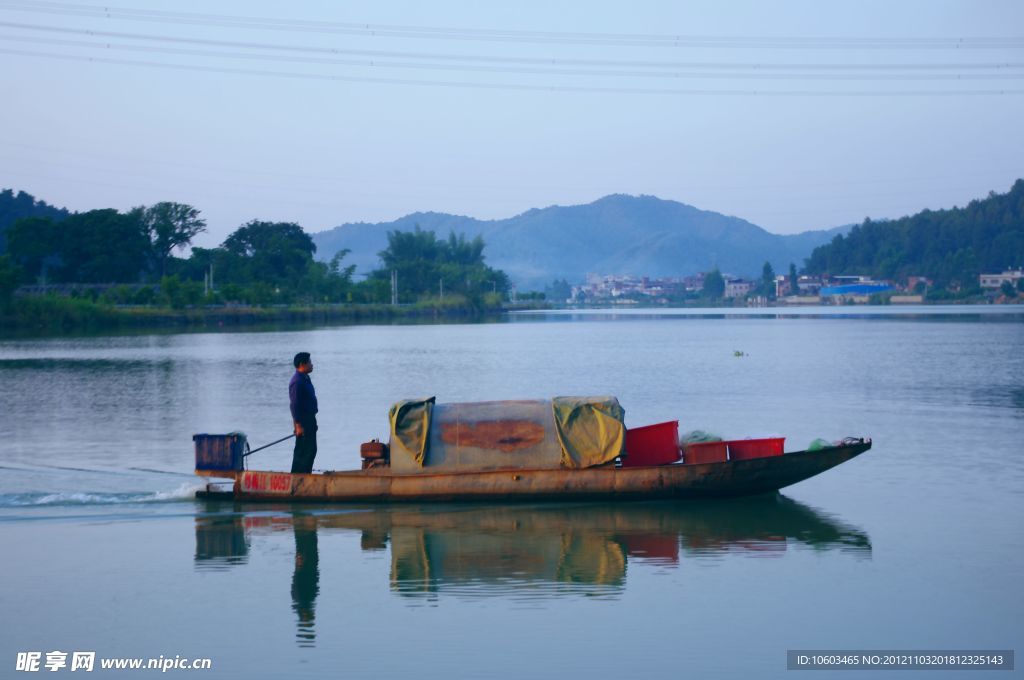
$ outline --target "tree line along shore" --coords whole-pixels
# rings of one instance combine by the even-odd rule
[[[259,324],[319,323],[402,318],[480,316],[507,308],[511,287],[507,274],[484,264],[484,241],[452,233],[444,240],[431,231],[388,232],[388,247],[379,253],[381,266],[355,282],[355,267],[344,262],[348,251],[342,250],[325,263],[314,259],[316,245],[298,224],[253,220],[239,227],[217,248],[192,247],[192,239],[207,228],[197,209],[184,204],[165,202],[124,212],[108,209],[69,214],[19,193],[26,214],[13,220],[0,234],[0,318],[9,332],[61,332],[115,328],[225,326]],[[175,253],[190,249],[187,257],[175,257]],[[0,198],[16,198],[9,191]]]

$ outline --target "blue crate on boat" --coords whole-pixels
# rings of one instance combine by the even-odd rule
[[[195,470],[238,471],[243,469],[244,454],[246,446],[246,434],[238,432],[226,434],[194,434],[193,439],[195,446]]]

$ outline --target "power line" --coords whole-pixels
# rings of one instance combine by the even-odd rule
[[[810,64],[745,62],[741,63],[619,60],[500,57],[485,55],[464,55],[393,51],[347,49],[273,43],[205,39],[140,33],[92,30],[0,21],[0,26],[19,30],[119,39],[218,47],[246,50],[265,50],[292,53],[338,56],[342,55],[370,57],[374,59],[406,59],[430,61],[500,64],[515,64],[544,67],[548,71],[569,67],[611,67],[621,69],[702,69],[728,71],[732,70],[760,72],[769,71],[816,71],[837,72],[858,70],[871,72],[879,71],[992,70],[998,71],[1024,69],[1024,62],[905,63],[891,64],[818,63]]]
[[[441,27],[303,20],[181,12],[23,0],[0,0],[0,7],[10,10],[95,18],[294,32],[310,32],[381,37],[546,44],[564,44],[639,47],[763,48],[776,49],[958,49],[1024,49],[1024,37],[947,37],[925,38],[897,37],[888,38],[872,37],[721,36],[668,34],[595,33]]]
[[[695,89],[637,88],[511,83],[495,83],[464,81],[421,80],[307,73],[283,71],[233,68],[83,56],[0,48],[0,53],[59,60],[146,67],[170,70],[257,76],[307,80],[478,89],[603,94],[641,94],[707,96],[804,96],[808,97],[833,96],[982,96],[1024,94],[1024,89],[943,90],[818,90]]]
[[[0,34],[0,40],[94,49],[235,59],[375,68],[554,75],[563,76],[596,76],[642,78],[746,80],[907,81],[971,80],[1007,80],[1024,79],[1024,73],[1009,73],[1005,72],[960,74],[952,73],[874,73],[866,74],[846,72],[826,73],[765,72],[755,69],[747,72],[695,71],[686,70],[668,71],[642,71],[557,68],[538,68],[515,66],[500,66],[445,64],[359,59],[349,59],[260,54],[122,44],[4,35]]]

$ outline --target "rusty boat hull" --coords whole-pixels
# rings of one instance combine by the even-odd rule
[[[576,500],[628,501],[633,500],[707,498],[745,496],[773,492],[812,477],[855,457],[871,448],[871,439],[847,441],[836,447],[752,459],[700,464],[676,464],[645,467],[614,467],[610,465],[580,469],[529,469],[439,472],[397,472],[385,467],[351,471],[302,474],[255,470],[215,473],[197,470],[197,474],[235,479],[231,491],[214,491],[212,485],[196,494],[201,498],[221,498],[239,501],[364,503],[373,502],[557,501]]]

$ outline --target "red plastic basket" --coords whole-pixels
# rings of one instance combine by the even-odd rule
[[[728,442],[729,460],[742,460],[783,455],[785,438],[763,438],[759,439],[732,440]]]
[[[696,464],[725,462],[727,459],[727,441],[716,442],[696,443],[688,444],[683,447],[683,460],[684,464]]]
[[[622,467],[649,466],[662,465],[674,463],[680,459],[680,455],[678,443],[678,421],[667,422],[642,427],[628,429],[626,433],[626,454],[622,459]]]

